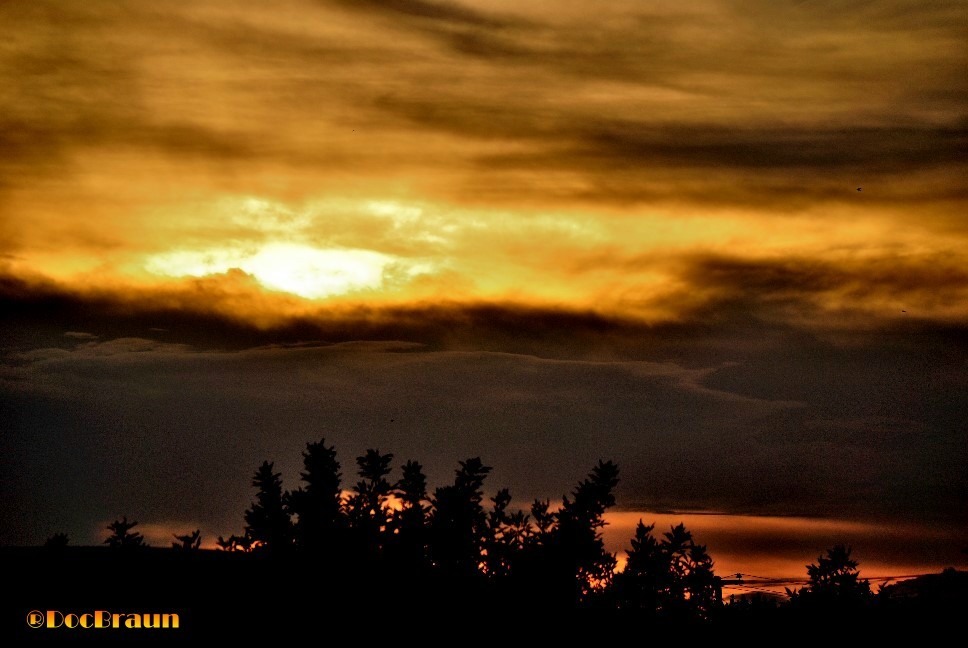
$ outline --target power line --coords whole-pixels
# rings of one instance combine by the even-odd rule
[[[785,585],[801,585],[809,583],[809,579],[800,577],[789,578],[783,577],[768,577],[738,572],[732,575],[737,579],[723,579],[722,584],[723,590],[739,590],[743,592],[750,592],[763,593],[788,598]],[[892,581],[902,581],[929,575],[930,573],[909,574],[882,576],[873,576],[859,579],[865,581],[886,583]],[[771,587],[777,588],[784,587],[784,592],[777,589],[766,589]],[[745,579],[755,579],[752,583]]]
[[[730,574],[730,576],[735,576],[740,580],[744,580],[748,578],[758,579],[759,582],[782,583],[805,583],[809,582],[809,578],[801,577],[767,577],[738,572],[734,574]],[[874,581],[901,580],[915,578],[931,575],[935,572],[910,574],[894,575],[866,576],[860,575],[859,580]]]
[[[746,585],[731,585],[723,589],[738,589],[749,592],[763,593],[786,598],[788,596],[784,591],[770,590],[765,588]]]

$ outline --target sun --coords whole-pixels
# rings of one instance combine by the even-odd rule
[[[309,299],[319,299],[358,291],[379,289],[383,286],[385,272],[394,262],[393,257],[375,251],[354,249],[320,249],[304,244],[277,242],[256,246],[221,247],[202,250],[177,250],[150,256],[143,265],[149,273],[171,277],[200,277],[223,273],[237,268],[250,275],[265,288],[290,293]]]

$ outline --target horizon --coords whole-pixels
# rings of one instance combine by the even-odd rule
[[[709,547],[715,573],[727,582],[722,585],[723,597],[768,592],[787,599],[787,589],[809,586],[806,568],[835,544],[845,544],[859,561],[859,578],[879,587],[953,569],[965,570],[966,561],[953,564],[937,560],[939,550],[943,553],[945,538],[935,530],[916,525],[899,528],[855,521],[784,516],[728,514],[706,511],[670,512],[613,510],[605,512],[603,533],[604,549],[616,557],[615,573],[624,572],[635,526],[639,521],[654,525],[656,534],[660,536],[677,524],[684,524],[699,544]],[[194,523],[144,522],[128,518],[135,523],[133,530],[143,535],[145,548],[182,551],[171,542],[180,533],[190,533]],[[108,549],[104,537],[110,521],[106,520],[86,536],[70,539],[70,547]],[[231,535],[231,530],[222,533],[210,531],[201,533],[199,551],[223,551],[214,540]],[[798,527],[798,543],[789,543],[779,552],[765,541],[789,535],[790,527]],[[344,491],[344,503],[351,495],[352,491]],[[552,510],[560,507],[561,501],[552,504]],[[757,546],[759,551],[749,551],[749,545]],[[397,511],[400,507],[390,502],[390,508]]]

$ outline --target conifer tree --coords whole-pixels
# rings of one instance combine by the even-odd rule
[[[283,503],[284,497],[282,488],[281,473],[273,473],[273,463],[264,461],[254,474],[252,484],[257,490],[256,499],[245,513],[246,535],[252,542],[253,548],[263,551],[268,550],[277,552],[286,550],[292,545],[292,523]]]

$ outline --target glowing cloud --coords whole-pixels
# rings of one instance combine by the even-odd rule
[[[232,269],[239,269],[251,275],[264,287],[294,294],[311,299],[317,299],[362,290],[380,288],[384,282],[384,271],[396,260],[388,255],[366,250],[319,249],[305,245],[290,243],[270,243],[256,248],[218,248],[199,251],[174,251],[151,256],[146,260],[145,269],[152,273],[172,277],[194,276],[199,277],[227,272]]]

